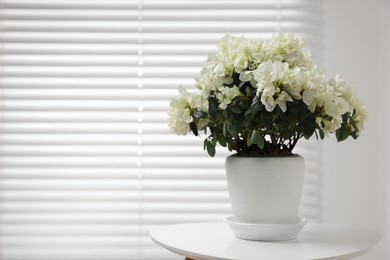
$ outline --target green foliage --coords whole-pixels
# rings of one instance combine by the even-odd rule
[[[283,112],[280,108],[276,108],[271,112],[267,111],[260,101],[260,97],[255,97],[256,91],[253,87],[246,85],[244,90],[241,87],[240,91],[251,91],[249,96],[242,95],[235,98],[227,109],[219,109],[217,105],[217,99],[213,96],[209,97],[209,110],[210,120],[208,126],[210,133],[204,143],[204,147],[210,156],[214,156],[217,143],[224,147],[227,147],[230,151],[235,150],[239,156],[256,156],[286,154],[291,154],[293,149],[297,142],[301,137],[310,137],[315,131],[319,132],[321,139],[324,135],[323,130],[315,123],[316,114],[309,111],[303,102],[292,102],[288,103],[287,111]]]
[[[190,125],[190,129],[193,133],[196,137],[197,136],[199,135],[198,130],[198,129],[197,125],[193,122],[191,122]]]
[[[356,123],[353,117],[353,114],[352,116],[348,113],[347,113],[342,116],[342,120],[341,127],[337,130],[336,131],[336,137],[338,142],[344,141],[345,140],[350,136],[354,139],[356,139],[358,136]]]
[[[216,143],[214,139],[208,140],[207,138],[204,142],[204,149],[206,149],[208,153],[211,157],[215,157],[214,156],[216,152]]]
[[[216,118],[218,110],[218,104],[216,98],[212,97],[209,100],[209,113],[211,118]]]
[[[245,91],[245,95],[235,97],[230,105],[225,109],[219,109],[216,97],[212,95],[208,98],[209,104],[209,109],[208,114],[210,119],[208,125],[210,132],[204,143],[204,148],[210,156],[215,156],[217,144],[227,148],[231,151],[236,151],[239,156],[290,155],[298,140],[303,137],[307,139],[314,135],[319,139],[324,139],[325,135],[323,123],[317,123],[316,118],[320,115],[322,111],[317,111],[311,112],[303,102],[295,100],[287,103],[287,109],[284,113],[278,106],[271,112],[267,111],[260,101],[261,95],[256,97],[256,90],[249,85],[245,85],[245,88],[240,87],[240,91]],[[350,136],[357,138],[356,125],[351,114],[347,113],[343,117],[341,128],[336,131],[336,136],[338,141],[343,141]],[[194,112],[194,118],[204,118],[206,115],[202,112]],[[196,125],[191,123],[191,131],[198,136]]]

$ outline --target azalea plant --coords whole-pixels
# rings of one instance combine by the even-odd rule
[[[191,131],[197,137],[201,130],[205,132],[204,148],[210,156],[214,156],[217,144],[236,152],[238,156],[260,156],[291,155],[294,148],[300,138],[308,139],[313,135],[322,139],[330,133],[335,133],[337,140],[342,141],[350,137],[356,139],[364,127],[364,122],[367,117],[366,110],[351,88],[341,76],[337,75],[332,79],[326,81],[320,68],[313,62],[310,52],[304,50],[305,43],[301,37],[290,33],[281,33],[273,36],[270,41],[252,40],[227,34],[219,43],[218,53],[209,56],[196,80],[197,92],[190,92],[179,86],[180,95],[171,101],[169,113],[169,128],[178,135],[185,135]]]

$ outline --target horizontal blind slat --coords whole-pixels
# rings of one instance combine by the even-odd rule
[[[68,192],[60,191],[56,192],[48,191],[17,191],[12,190],[8,191],[4,191],[3,195],[6,200],[12,202],[14,201],[19,202],[38,201],[46,202],[50,201],[59,202],[93,202],[97,201],[102,202],[124,202],[139,201],[140,198],[138,190],[120,191],[76,191],[70,194]],[[224,191],[179,191],[150,191],[148,190],[142,193],[142,200],[149,202],[167,202],[171,201],[184,202],[223,202],[228,203],[228,194]]]
[[[129,213],[142,210],[144,214],[149,213],[200,213],[204,212],[221,213],[229,214],[230,210],[230,204],[217,202],[212,203],[192,202],[193,203],[185,202],[181,203],[177,202],[174,203],[170,202],[157,202],[143,203],[142,207],[139,203],[135,202],[121,203],[117,202],[103,203],[86,202],[88,203],[76,202],[67,203],[65,202],[27,202],[4,202],[3,208],[5,212],[16,213],[36,213],[49,212],[82,213],[86,212],[91,213],[105,213],[120,212]],[[17,225],[15,228],[20,234],[29,233],[28,230],[32,225]],[[113,234],[117,234],[119,230],[106,229]],[[66,228],[58,224],[59,229]],[[3,230],[3,234],[7,236],[7,231]],[[80,225],[81,230],[83,228],[87,229],[87,227]],[[135,224],[134,229],[138,228]],[[51,231],[55,232],[56,228]],[[91,231],[95,230],[91,227]]]
[[[143,0],[143,10],[174,10],[215,9],[221,10],[228,9],[261,9],[274,8],[276,9],[281,7],[281,3],[270,0],[260,1],[250,0],[246,0],[238,2],[234,1],[223,1],[219,0],[209,1],[205,0],[193,1],[188,1],[184,2],[179,0],[171,0],[162,2],[158,0]],[[41,9],[74,9],[78,10],[87,9],[117,9],[121,10],[126,9],[138,9],[138,0],[111,0],[99,1],[85,0],[81,1],[73,0],[52,1],[48,0],[37,0],[33,2],[26,0],[13,0],[4,2],[4,8]],[[293,1],[282,1],[283,9],[296,8],[314,10],[319,8],[317,4],[307,0],[297,0]]]
[[[218,148],[216,158],[211,158],[204,152],[201,138],[178,137],[169,132],[167,112],[171,98],[177,94],[178,84],[194,90],[194,80],[208,54],[216,51],[218,41],[227,32],[269,40],[275,31],[294,31],[304,36],[315,56],[321,50],[319,20],[322,11],[319,2],[304,0],[265,1],[196,0],[183,1],[135,0],[4,0],[1,6],[0,19],[1,56],[0,63],[1,71],[0,154],[2,191],[1,196],[2,254],[8,260],[24,259],[59,260],[59,254],[68,260],[103,259],[176,259],[174,255],[157,248],[148,237],[149,230],[160,225],[182,222],[218,221],[231,214],[223,164],[229,152]],[[317,204],[319,200],[318,147],[306,141],[295,150],[307,158],[305,187],[300,212],[307,218],[318,219]]]
[[[26,122],[24,123],[33,122],[92,122],[121,122],[123,123],[131,121],[137,120],[138,116],[138,112],[116,112],[115,114],[108,112],[65,112],[57,111],[59,112],[49,111],[4,111],[2,115],[0,115],[0,119],[6,122]],[[151,122],[162,122],[166,123],[167,116],[166,111],[151,111],[149,112],[145,112],[142,117],[144,121]]]
[[[42,168],[33,168],[29,169],[17,167],[12,168],[3,169],[3,174],[4,178],[12,180],[13,179],[73,179],[87,179],[91,180],[98,179],[109,179],[113,180],[124,179],[133,179],[138,178],[138,172],[130,170],[129,168],[122,168],[118,167],[109,169],[104,169],[95,167],[87,168],[69,168],[65,169],[61,168],[52,168],[48,167]],[[173,167],[175,168],[155,169],[143,169],[143,179],[154,180],[225,180],[225,174],[224,169],[203,169],[200,171],[195,168],[183,168]]]
[[[28,89],[16,89],[2,88],[2,97],[7,100],[26,99],[38,99],[61,100],[90,99],[95,100],[99,99],[110,100],[130,100],[137,99],[144,100],[142,99],[151,100],[169,100],[178,93],[176,89],[161,89],[163,93],[159,94],[155,89],[117,89],[90,89],[86,90],[80,89],[75,90],[63,89],[39,89],[37,88],[32,90]]]
[[[97,145],[91,146],[83,145],[85,146],[77,145],[56,145],[58,146],[42,145],[37,146],[29,145],[9,145],[5,144],[0,152],[1,155],[6,156],[58,156],[62,157],[63,156],[100,156],[104,157],[115,156],[133,156],[137,154],[138,150],[137,146],[121,146]],[[181,146],[170,146],[169,152],[166,148],[155,145],[153,146],[145,146],[142,153],[146,156],[158,156],[161,154],[168,152],[169,154],[164,156],[178,156],[183,157],[198,156],[200,151],[199,147],[193,147],[191,146],[185,149]]]
[[[8,77],[3,79],[3,84],[4,88],[14,89],[15,88],[22,88],[26,89],[30,88],[37,89],[41,89],[45,88],[50,89],[80,89],[78,90],[87,89],[110,89],[114,90],[125,89],[134,89],[138,88],[138,81],[133,78],[92,78],[65,78],[61,77],[51,78],[34,78],[24,77],[22,78]],[[153,78],[147,78],[143,79],[144,85],[151,89],[176,89],[179,84],[193,87],[194,81],[193,79],[185,78],[178,78],[173,79]],[[148,109],[148,105],[145,109]]]
[[[55,213],[8,213],[3,215],[3,219],[6,224],[24,224],[28,223],[37,224],[41,223],[56,224],[64,223],[75,224],[109,224],[113,223],[124,224],[134,224],[139,223],[140,219],[138,213],[128,213],[117,212],[113,213],[104,213],[100,214],[88,213],[61,213],[63,214]],[[149,213],[144,215],[143,220],[148,223],[157,225],[161,222],[166,223],[189,222],[204,221],[221,220],[221,213],[203,213],[195,214],[181,213],[177,214],[173,213],[165,213],[161,214],[157,213],[155,214]],[[127,237],[123,237],[124,240]]]
[[[281,26],[288,31],[303,31],[316,33],[316,26],[312,23],[308,24],[303,22],[289,21],[291,22],[255,21],[257,20],[245,21],[240,20],[231,25],[225,22],[215,21],[182,21],[178,24],[177,21],[143,21],[142,26],[143,33],[153,32],[157,32],[161,33],[166,32],[184,33],[189,31],[194,32],[223,32],[228,30],[231,32],[272,32],[276,26]],[[120,22],[114,21],[68,21],[64,22],[60,21],[52,21],[48,23],[45,21],[15,21],[11,20],[4,24],[1,28],[3,32],[28,32],[32,34],[35,32],[43,32],[47,33],[52,32],[58,33],[63,32],[94,32],[105,33],[109,35],[112,33],[119,33],[138,32],[139,21],[124,21]]]
[[[65,56],[56,54],[52,55],[38,55],[34,54],[28,55],[9,54],[3,56],[3,63],[5,63],[9,66],[27,66],[31,65],[38,66],[43,66],[47,65],[54,66],[65,66],[69,65],[76,66],[107,66],[116,67],[114,66],[123,67],[133,67],[138,65],[138,56],[134,55],[127,55],[123,56],[119,55],[69,55]],[[167,56],[159,55],[153,55],[149,56],[145,56],[143,59],[144,66],[186,66],[199,68],[206,58],[193,55],[183,55],[177,56],[171,55]]]
[[[268,21],[283,17],[282,22],[289,21],[316,21],[315,17],[319,14],[314,11],[310,13],[304,12],[298,8],[282,10],[274,8],[264,8],[259,10],[244,9],[226,10],[220,10],[218,13],[213,10],[202,10],[202,12],[195,10],[165,10],[162,12],[159,10],[143,10],[142,15],[144,21],[233,21]],[[38,9],[34,10],[28,9],[5,9],[2,15],[3,19],[9,20],[35,20],[44,21],[48,20],[53,21],[127,21],[138,20],[138,10],[131,9],[125,10],[116,10],[112,9],[100,10],[93,9],[79,10],[74,10]]]
[[[89,44],[93,46],[97,43],[104,45],[112,45],[117,44],[130,46],[138,44],[137,37],[138,33],[124,32],[120,33],[116,32],[108,33],[88,32],[90,33],[80,32],[52,32],[48,33],[40,32],[30,32],[2,32],[2,41],[5,45],[14,44],[24,44],[28,43],[37,44],[53,44],[57,45],[64,44],[68,45],[75,44]],[[171,54],[178,46],[177,54],[205,54],[204,49],[181,51],[180,48],[186,48],[186,45],[197,43],[201,44],[204,43],[214,44],[213,50],[215,50],[215,46],[221,37],[228,31],[233,32],[227,27],[218,32],[196,31],[193,32],[183,31],[179,33],[171,31],[161,32],[149,32],[143,37],[144,51],[149,49],[149,53],[157,54],[164,53]],[[264,32],[255,30],[244,32],[250,38],[259,38],[270,39],[275,30]],[[301,35],[308,39],[308,43],[312,43],[320,36],[318,32],[314,31],[296,30]],[[166,48],[171,49],[168,45],[163,48],[158,44],[168,44],[173,45],[171,52],[166,51]],[[96,48],[91,50],[96,52]]]

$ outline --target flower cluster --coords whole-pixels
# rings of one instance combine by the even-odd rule
[[[301,137],[310,138],[313,134],[322,139],[329,133],[335,133],[338,141],[343,141],[350,136],[356,139],[364,127],[364,122],[367,117],[366,111],[361,102],[341,76],[337,75],[334,79],[326,80],[323,74],[313,61],[309,52],[303,50],[305,44],[302,38],[291,33],[281,33],[276,35],[268,42],[237,37],[228,34],[220,41],[218,53],[209,56],[196,80],[197,92],[191,93],[179,87],[180,96],[171,101],[169,113],[170,129],[179,135],[186,135],[189,131],[197,135],[200,130],[204,130],[208,135],[204,143],[209,155],[214,156],[217,143],[244,156],[253,156],[290,154]]]

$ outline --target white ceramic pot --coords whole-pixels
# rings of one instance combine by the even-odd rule
[[[227,157],[225,164],[226,168],[228,187],[231,204],[234,216],[237,221],[244,223],[266,224],[271,223],[287,224],[296,222],[301,199],[303,186],[305,165],[303,157],[299,156],[263,157],[239,157],[234,155]]]

